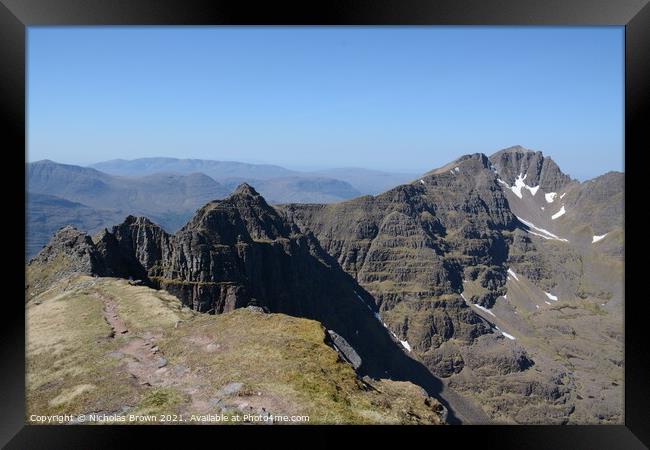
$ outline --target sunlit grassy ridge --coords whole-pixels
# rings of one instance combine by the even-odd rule
[[[359,380],[350,365],[341,361],[336,351],[325,343],[325,331],[319,322],[277,314],[269,314],[243,309],[217,316],[198,314],[186,308],[174,297],[164,292],[130,285],[125,280],[79,276],[60,282],[27,302],[27,419],[31,415],[107,413],[145,414],[224,414],[245,413],[310,416],[309,423],[439,423],[438,403],[413,384],[386,380],[365,382]],[[129,332],[115,334],[103,315],[107,299],[115,304],[117,314]],[[131,350],[145,341],[157,348],[156,357]],[[146,363],[162,357],[165,363],[150,368]]]

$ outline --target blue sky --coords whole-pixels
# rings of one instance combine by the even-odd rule
[[[301,169],[353,166],[384,170],[425,172],[467,153],[490,153],[513,144],[550,154],[568,174],[583,180],[611,170],[623,170],[624,128],[624,29],[620,27],[350,27],[240,27],[95,27],[53,28],[31,27],[28,32],[28,161],[51,159],[60,162],[85,165],[108,159],[162,156],[270,163]]]

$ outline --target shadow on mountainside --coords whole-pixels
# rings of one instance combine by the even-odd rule
[[[294,282],[300,284],[286,286],[293,295],[280,301],[275,297],[265,299],[264,304],[270,311],[317,320],[327,329],[335,332],[346,340],[360,356],[362,362],[357,371],[360,376],[368,376],[375,379],[386,378],[394,380],[411,382],[423,388],[429,395],[438,399],[448,410],[447,421],[452,424],[485,422],[489,419],[472,405],[468,405],[457,393],[450,393],[441,380],[430,372],[423,364],[407,355],[404,348],[384,325],[378,315],[374,298],[366,291],[348,274],[342,270],[336,261],[323,250],[314,236],[308,236],[311,249],[299,258],[300,264],[292,266],[292,262],[288,260],[283,262],[284,267],[291,267]],[[293,254],[289,259],[296,259]]]

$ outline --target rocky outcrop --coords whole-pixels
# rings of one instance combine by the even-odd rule
[[[30,261],[27,270],[26,279],[27,285],[32,295],[38,294],[54,283],[73,274],[82,274],[103,276],[107,273],[104,259],[95,247],[91,238],[86,234],[71,226],[67,226],[58,230],[43,249]]]
[[[64,257],[68,259],[70,264],[70,271],[85,274],[93,274],[102,275],[105,270],[102,259],[95,248],[91,238],[86,234],[71,226],[65,226],[56,232],[49,242],[31,261],[32,264],[46,264],[58,257]]]
[[[362,360],[353,347],[349,345],[347,341],[342,337],[332,330],[327,330],[327,337],[326,342],[334,348],[338,352],[342,359],[350,363],[356,371],[361,365]]]
[[[546,157],[539,151],[528,150],[520,146],[513,146],[497,152],[489,158],[494,167],[499,174],[500,178],[509,185],[515,185],[516,178],[526,176],[525,181],[527,185],[532,187],[539,186],[543,191],[550,192],[557,192],[565,186],[573,181],[568,175],[564,174],[553,160],[547,156]]]

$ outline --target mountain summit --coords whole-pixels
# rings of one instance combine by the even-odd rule
[[[247,183],[244,182],[237,186],[237,188],[232,192],[231,196],[234,195],[257,196],[259,196],[259,193],[251,186]]]
[[[553,193],[573,181],[570,177],[562,172],[555,162],[549,157],[545,157],[542,152],[526,149],[520,146],[515,146],[501,150],[488,157],[502,180],[510,185],[514,185],[518,179],[525,180],[529,186],[539,186],[542,190]]]

